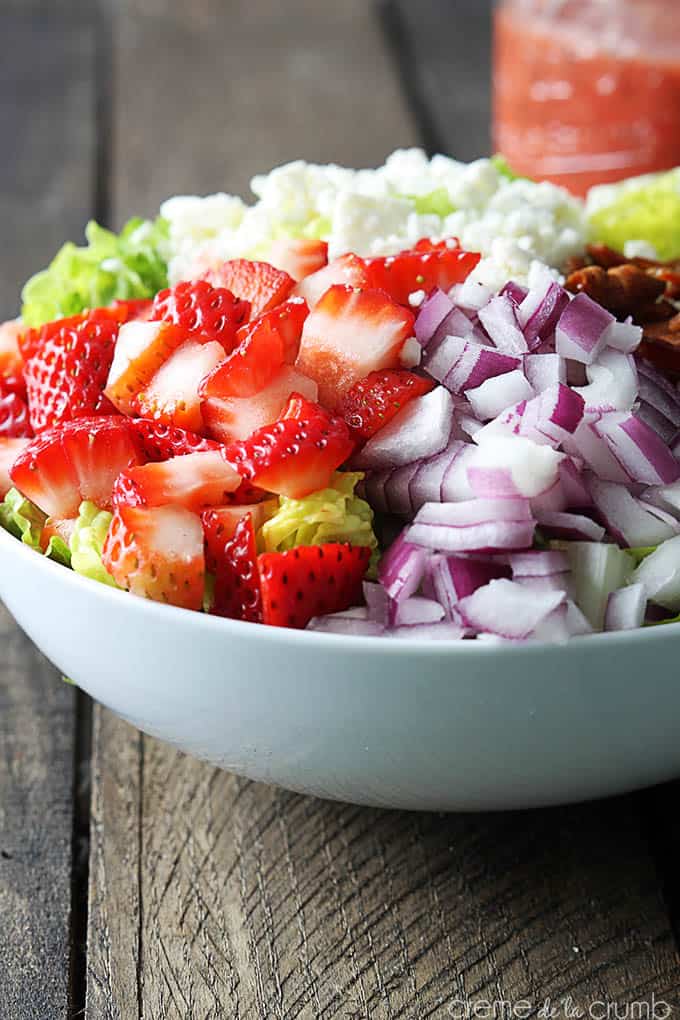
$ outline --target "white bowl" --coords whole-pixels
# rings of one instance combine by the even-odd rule
[[[680,775],[680,686],[675,668],[680,655],[680,625],[574,639],[565,645],[484,646],[471,642],[411,642],[306,633],[223,620],[149,602],[83,578],[40,556],[0,529],[0,595],[23,629],[55,665],[88,693],[143,730],[212,763],[248,777],[316,795],[372,805],[414,809],[469,810],[546,805],[622,792]]]

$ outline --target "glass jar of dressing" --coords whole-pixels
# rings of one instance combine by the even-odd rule
[[[680,0],[501,0],[494,16],[494,149],[505,156],[515,173],[554,181],[581,195],[593,184],[612,182],[627,177],[680,165]]]

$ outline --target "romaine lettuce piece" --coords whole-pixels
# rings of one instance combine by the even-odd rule
[[[370,547],[373,551],[372,567],[378,556],[378,542],[373,530],[373,511],[367,502],[354,495],[355,486],[363,477],[362,473],[336,472],[332,479],[332,486],[313,493],[301,500],[279,496],[279,510],[263,524],[258,534],[258,546],[267,551],[286,551],[297,546],[318,545],[330,542],[347,542],[354,545]]]
[[[629,179],[618,184],[595,187],[588,194],[586,208],[592,240],[605,244],[622,251],[627,241],[642,241],[652,246],[661,260],[680,258],[680,166],[668,172]]]
[[[28,500],[17,490],[12,487],[7,494],[4,500],[0,505],[0,526],[34,549],[41,549],[40,539],[47,516],[36,506]]]
[[[113,587],[118,587],[102,563],[102,553],[105,540],[113,516],[109,511],[100,510],[94,503],[85,501],[80,505],[78,518],[70,541],[71,563],[72,569],[77,573]]]
[[[59,535],[52,535],[45,550],[45,556],[67,567],[71,567],[71,552],[67,543]]]
[[[105,229],[92,221],[86,227],[87,246],[79,247],[70,242],[61,248],[48,268],[34,275],[24,286],[22,316],[25,323],[32,327],[63,317],[77,314],[88,308],[102,307],[116,300],[153,297],[157,291],[167,286],[167,223],[160,218],[153,222],[135,218],[127,223],[119,235]]]
[[[423,215],[433,214],[443,218],[449,215],[457,209],[451,201],[447,188],[442,187],[425,194],[411,194],[400,196],[408,199],[413,202],[416,213]]]

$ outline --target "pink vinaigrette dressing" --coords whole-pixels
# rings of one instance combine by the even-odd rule
[[[593,184],[612,182],[629,176],[667,169],[680,164],[680,0],[507,0],[496,10],[494,38],[494,147],[517,173],[558,183],[581,195]]]

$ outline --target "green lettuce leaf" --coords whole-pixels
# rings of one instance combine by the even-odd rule
[[[497,153],[490,157],[490,161],[494,166],[500,175],[512,181],[517,180],[525,180],[529,179],[518,174],[513,170],[505,157],[501,153]]]
[[[22,316],[27,325],[35,327],[58,318],[77,314],[88,308],[102,307],[116,300],[153,297],[157,291],[167,286],[167,248],[168,224],[160,218],[153,222],[135,218],[129,221],[118,236],[92,221],[86,227],[87,246],[79,247],[68,241],[59,251],[48,268],[34,275],[24,286]]]
[[[588,197],[586,209],[589,219],[589,226],[592,239],[610,246],[618,250],[623,250],[625,243],[633,240],[646,242],[653,246],[660,259],[668,260],[680,257],[680,166],[668,172],[629,179],[616,185],[602,186],[592,189]]]
[[[347,542],[354,545],[370,547],[373,551],[371,568],[375,567],[378,557],[378,543],[373,528],[373,512],[368,503],[354,494],[355,485],[364,477],[361,473],[336,472],[332,479],[332,486],[313,493],[301,499],[279,496],[279,510],[263,524],[258,534],[259,547],[267,551],[285,551],[298,546],[319,545],[330,542]]]
[[[45,551],[45,556],[67,567],[71,567],[71,552],[67,543],[58,535],[51,536]]]
[[[70,541],[71,563],[72,569],[77,573],[113,587],[118,587],[114,580],[104,567],[101,557],[105,540],[112,518],[111,512],[101,510],[92,502],[83,502],[80,506],[78,519]]]
[[[37,550],[41,548],[40,539],[47,516],[36,506],[28,500],[14,488],[9,490],[4,500],[0,505],[0,525],[24,543]]]
[[[447,189],[443,187],[434,190],[426,194],[407,194],[399,197],[405,197],[414,204],[415,210],[418,214],[435,214],[443,218],[455,211],[455,207],[451,201]]]

